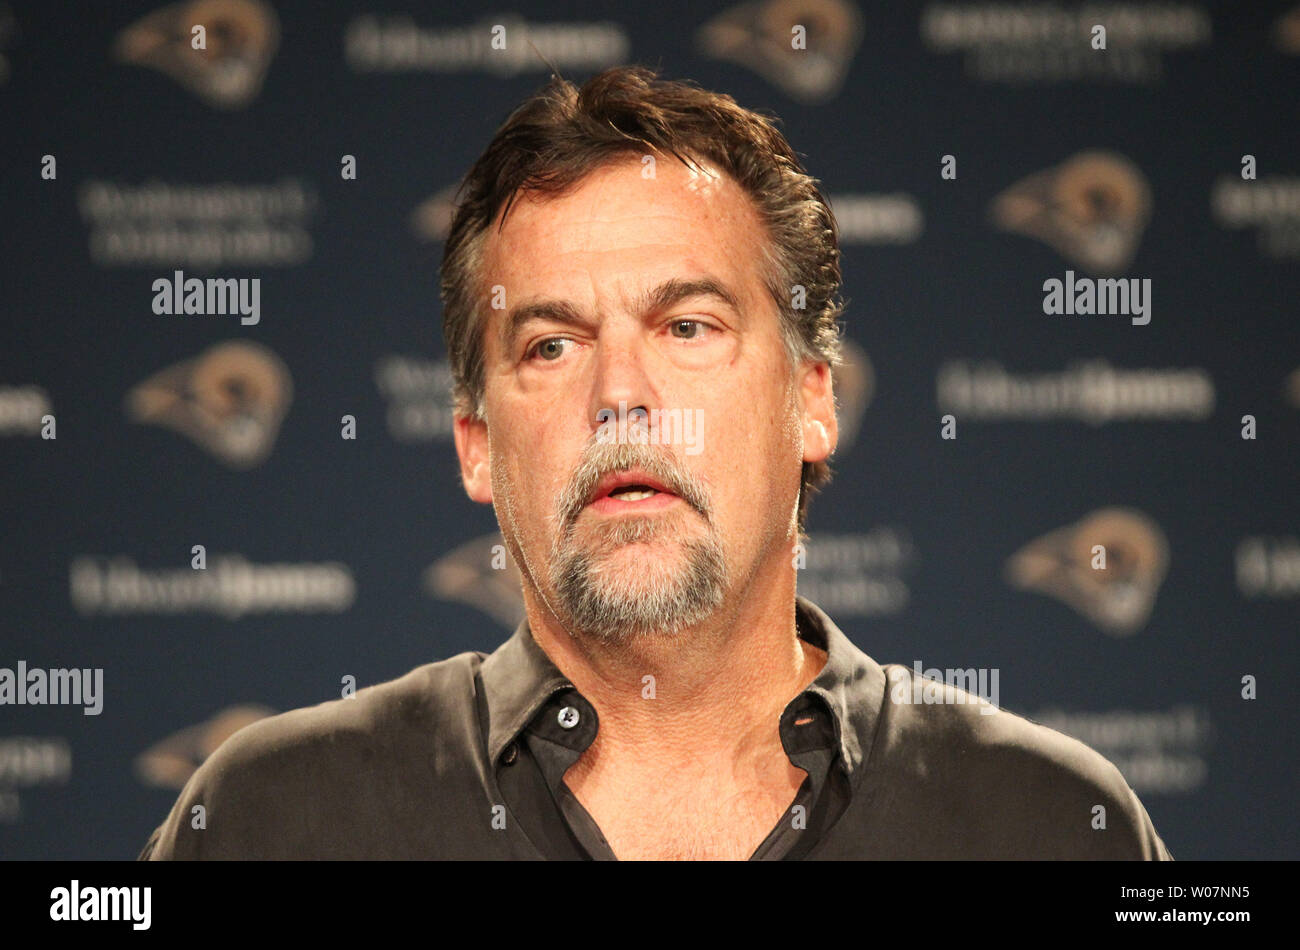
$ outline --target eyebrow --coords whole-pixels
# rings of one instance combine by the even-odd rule
[[[641,315],[663,311],[684,300],[696,297],[712,297],[725,303],[738,315],[742,313],[738,296],[721,280],[708,275],[697,278],[672,278],[642,294],[634,310]],[[529,300],[514,307],[507,313],[502,332],[503,352],[512,354],[514,345],[526,324],[538,320],[548,320],[571,326],[585,326],[594,323],[569,301],[542,298]]]

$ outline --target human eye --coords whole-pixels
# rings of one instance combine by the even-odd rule
[[[563,353],[563,348],[557,348],[559,344],[573,341],[569,338],[559,337],[547,337],[530,346],[524,355],[524,361],[532,361],[535,356],[541,356],[541,362],[555,362]]]
[[[670,333],[674,338],[686,340],[696,340],[703,339],[709,331],[718,332],[718,328],[704,321],[691,318],[678,318],[670,321]],[[685,332],[678,332],[679,328],[685,328]]]

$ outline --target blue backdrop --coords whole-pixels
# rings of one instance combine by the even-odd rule
[[[450,192],[500,122],[548,74],[534,48],[575,81],[615,63],[642,62],[773,113],[831,198],[841,227],[850,360],[839,374],[844,436],[833,483],[813,502],[801,588],[877,661],[999,671],[1000,704],[1084,739],[1122,768],[1176,858],[1297,858],[1295,708],[1284,691],[1296,679],[1300,557],[1296,440],[1300,432],[1300,161],[1295,117],[1300,74],[1300,6],[1285,4],[1144,3],[1069,4],[778,2],[609,6],[524,2],[488,11],[471,4],[204,3],[0,4],[0,280],[0,519],[0,670],[87,670],[95,702],[0,706],[0,855],[11,858],[133,858],[196,764],[234,729],[264,714],[323,701],[467,649],[494,650],[520,616],[516,574],[490,567],[496,519],[458,486],[436,286]],[[156,313],[154,281],[185,277],[260,280],[257,310],[213,315]],[[1117,279],[1148,289],[1143,313],[1045,314],[1045,281]]]

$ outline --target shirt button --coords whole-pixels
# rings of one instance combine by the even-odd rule
[[[580,713],[574,706],[566,706],[559,711],[558,718],[559,725],[566,730],[572,729],[578,725],[580,718]]]
[[[502,758],[503,764],[508,766],[513,764],[517,757],[517,748],[515,744],[511,743],[506,748]]]

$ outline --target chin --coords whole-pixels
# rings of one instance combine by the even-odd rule
[[[679,546],[673,546],[671,550],[663,549],[655,542],[642,542],[620,545],[616,548],[594,552],[591,561],[593,579],[611,576],[635,582],[631,585],[641,588],[661,587],[684,574],[689,566],[687,557]]]

